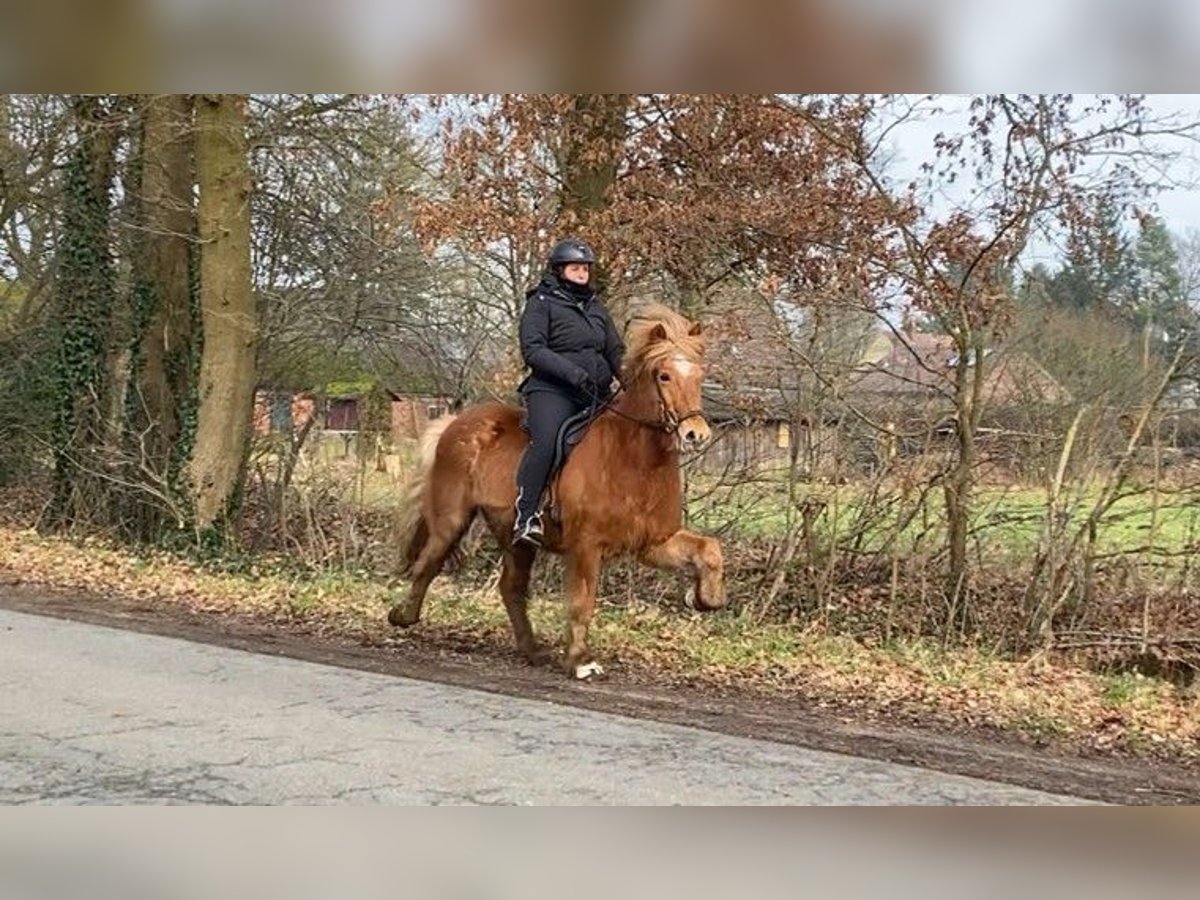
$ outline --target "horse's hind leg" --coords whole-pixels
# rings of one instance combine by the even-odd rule
[[[510,620],[518,650],[531,664],[538,665],[549,661],[549,651],[536,640],[528,614],[527,603],[529,584],[536,551],[523,543],[504,551],[500,584],[501,595]]]
[[[402,572],[411,573],[414,566],[429,538],[429,529],[422,515],[415,526],[413,534],[406,547]]]
[[[442,566],[469,526],[473,517],[473,510],[455,510],[454,515],[446,515],[428,526],[428,536],[411,569],[412,584],[407,600],[391,608],[388,615],[389,624],[400,627],[410,627],[419,621],[425,596],[432,581],[441,570]]]

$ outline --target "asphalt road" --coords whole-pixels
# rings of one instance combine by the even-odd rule
[[[1072,804],[1086,801],[920,769],[470,690],[56,619],[0,610],[0,802],[8,804],[534,804],[538,805],[679,804]]]

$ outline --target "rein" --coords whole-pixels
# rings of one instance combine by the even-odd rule
[[[641,426],[663,431],[668,434],[674,432],[678,427],[680,423],[694,417],[704,418],[703,410],[698,409],[689,411],[679,416],[667,412],[661,389],[655,382],[656,390],[659,396],[660,407],[665,411],[662,419],[647,419],[624,412],[616,408],[615,403],[621,393],[625,392],[625,388],[622,383],[616,392],[601,405],[596,415],[609,411]]]

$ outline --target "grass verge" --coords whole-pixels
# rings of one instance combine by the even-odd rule
[[[602,604],[591,634],[595,651],[608,665],[631,678],[670,683],[686,682],[786,697],[853,716],[956,730],[998,729],[1032,742],[1087,754],[1145,756],[1192,764],[1200,760],[1200,698],[1162,681],[1129,674],[1106,676],[1071,668],[1046,659],[1019,661],[997,657],[979,649],[946,650],[930,642],[867,644],[799,624],[761,624],[734,613],[687,614],[633,601],[618,606]],[[301,622],[312,631],[379,643],[391,633],[384,614],[403,586],[392,587],[366,573],[312,575],[291,571],[282,561],[248,560],[233,568],[216,563],[202,564],[161,552],[136,552],[93,538],[74,541],[11,526],[0,526],[0,581],[34,583],[128,596],[148,605],[179,604],[197,612],[236,613],[267,621]],[[467,591],[444,577],[436,582],[428,602],[421,640],[446,641],[506,652],[511,645],[507,621],[493,586]],[[530,608],[538,631],[552,641],[562,633],[562,608],[554,597],[538,597]]]

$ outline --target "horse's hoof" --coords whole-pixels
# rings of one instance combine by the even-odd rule
[[[544,666],[551,662],[553,657],[551,650],[547,647],[538,645],[528,651],[523,651],[523,655],[529,665],[534,666]]]
[[[604,676],[604,671],[602,667],[599,663],[594,661],[574,666],[574,677],[578,680],[585,681]]]
[[[684,602],[686,607],[699,609],[700,607],[697,601],[697,592],[694,585],[689,585],[685,593]]]
[[[391,608],[388,613],[388,622],[395,627],[407,628],[416,624],[419,620],[419,614],[414,615],[402,605],[398,605]]]

